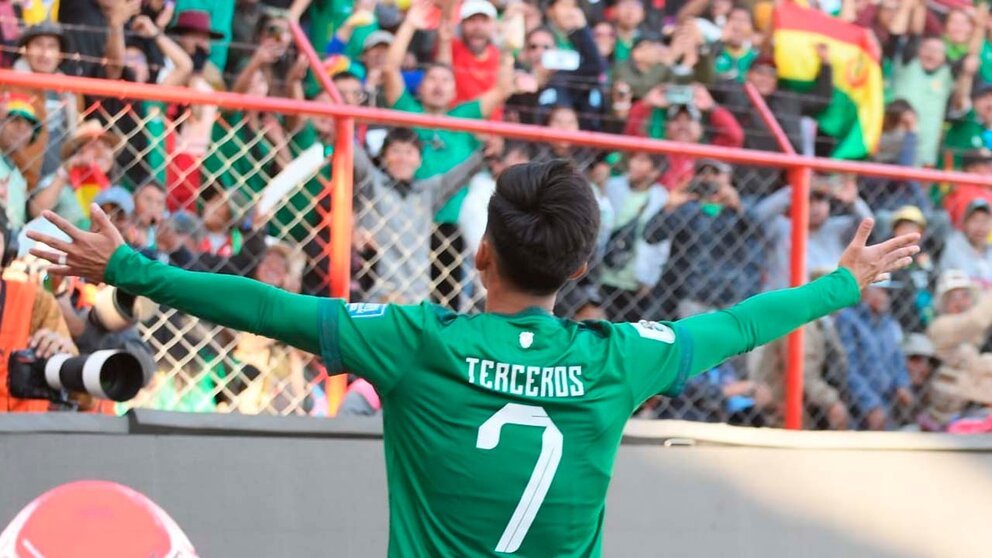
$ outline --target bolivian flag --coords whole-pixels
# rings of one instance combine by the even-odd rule
[[[865,158],[875,152],[881,133],[884,112],[883,85],[879,47],[867,29],[831,17],[819,11],[802,7],[788,1],[780,4],[774,15],[774,32],[775,58],[779,78],[789,88],[801,91],[810,87],[818,72],[821,62],[816,52],[817,44],[828,45],[835,89],[830,106],[818,116],[819,128],[839,141],[832,157],[850,159]]]

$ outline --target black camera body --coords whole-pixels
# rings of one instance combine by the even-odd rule
[[[698,178],[694,178],[689,184],[687,188],[688,192],[697,196],[702,199],[716,195],[720,189],[719,185],[714,181]]]
[[[67,403],[69,391],[85,393],[97,398],[124,401],[131,400],[146,383],[140,360],[130,352],[118,350],[102,350],[86,355],[74,356],[66,354],[58,354],[46,359],[39,358],[31,348],[12,352],[8,360],[8,386],[11,396],[24,399],[44,399],[58,403]]]

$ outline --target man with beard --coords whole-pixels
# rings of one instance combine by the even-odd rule
[[[469,0],[462,4],[460,11],[460,37],[454,37],[450,18],[444,18],[439,29],[439,41],[436,59],[438,63],[450,65],[454,73],[456,94],[455,102],[462,102],[474,99],[495,86],[500,63],[499,49],[493,44],[492,39],[495,33],[496,8],[487,0]],[[454,6],[446,6],[446,10],[451,10]]]

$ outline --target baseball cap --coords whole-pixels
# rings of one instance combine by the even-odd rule
[[[974,292],[977,288],[974,282],[963,270],[957,269],[948,269],[939,276],[936,287],[935,298],[935,308],[938,312],[943,311],[943,298],[949,292],[958,289],[968,289]]]
[[[716,171],[721,174],[728,174],[732,172],[732,169],[730,165],[718,160],[706,158],[697,160],[695,164],[695,172],[698,173],[706,169],[711,169]]]
[[[927,225],[927,221],[924,215],[920,209],[913,205],[906,205],[897,210],[892,216],[892,221],[893,227],[902,221],[906,221],[915,223],[925,228]]]
[[[378,30],[369,34],[363,42],[363,51],[367,50],[380,45],[386,45],[388,46],[392,44],[394,39],[394,35],[388,31]]]
[[[992,93],[992,84],[984,84],[974,89],[972,96],[973,99],[977,99],[984,96]]]
[[[497,18],[497,10],[491,3],[485,0],[468,0],[462,4],[460,11],[460,20],[464,21],[469,18],[478,15],[484,15],[492,19]]]
[[[128,217],[134,212],[134,205],[133,198],[129,191],[120,186],[111,186],[98,194],[94,199],[94,203],[101,205],[108,204],[115,205],[122,210]]]
[[[963,218],[967,219],[972,214],[977,211],[983,211],[992,214],[992,207],[986,199],[982,198],[974,198],[966,207]]]
[[[924,333],[910,333],[906,338],[902,348],[903,352],[906,356],[923,356],[933,358],[935,355],[935,347],[929,338]]]

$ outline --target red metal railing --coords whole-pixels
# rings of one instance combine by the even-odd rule
[[[443,117],[334,103],[321,103],[220,92],[208,93],[183,88],[56,75],[46,75],[0,70],[0,85],[73,92],[104,97],[151,100],[188,105],[211,105],[234,110],[253,110],[289,114],[332,117],[338,120],[334,164],[334,177],[331,189],[331,212],[322,222],[330,231],[329,255],[332,263],[331,278],[333,295],[346,297],[350,280],[349,270],[351,233],[352,155],[355,121],[403,126],[444,129],[501,136],[539,142],[559,142],[602,149],[638,151],[667,155],[676,154],[702,158],[712,158],[732,163],[786,169],[794,191],[792,214],[792,247],[791,275],[793,286],[805,282],[805,251],[808,222],[808,200],[811,172],[846,173],[900,180],[992,186],[992,179],[972,174],[809,157],[788,153],[778,153],[674,142],[600,133],[557,130],[531,125]],[[802,391],[802,330],[789,338],[789,371],[787,375],[787,428],[801,428]]]

